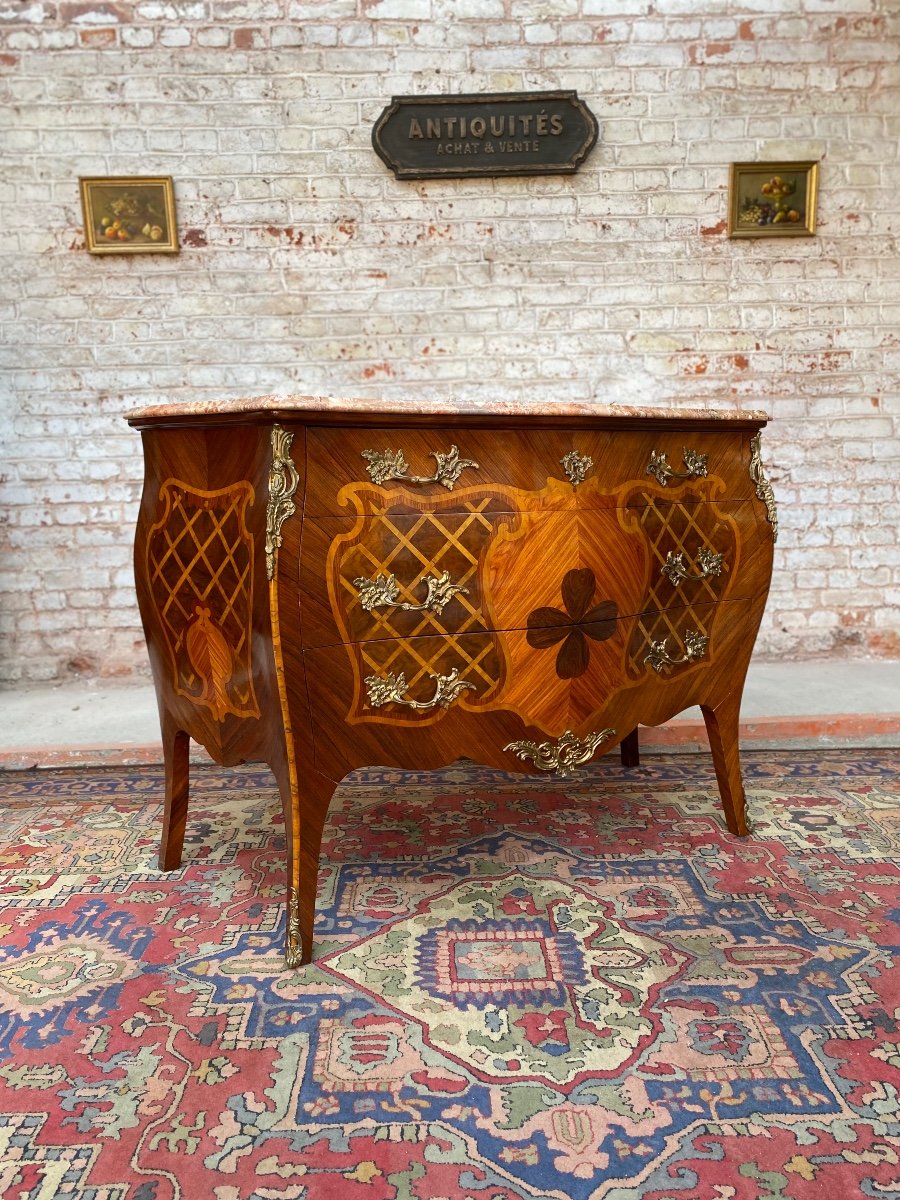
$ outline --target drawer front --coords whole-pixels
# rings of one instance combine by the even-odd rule
[[[448,633],[483,632],[491,627],[484,589],[482,567],[491,542],[514,517],[491,493],[474,493],[463,508],[443,500],[437,512],[417,512],[408,505],[350,517],[308,517],[304,520],[301,545],[301,589],[304,596],[303,645],[307,647],[339,642]]]
[[[408,500],[428,506],[449,496],[462,498],[471,487],[499,487],[540,493],[553,479],[561,484],[571,507],[617,507],[617,492],[627,484],[658,481],[660,487],[675,488],[686,479],[707,479],[717,499],[745,499],[754,495],[750,472],[749,434],[732,430],[665,431],[531,430],[487,430],[462,427],[454,430],[390,428],[357,429],[312,428],[308,432],[308,479],[305,500],[305,513],[316,516],[346,513],[355,488],[377,486],[388,504]]]
[[[687,605],[755,597],[768,592],[772,557],[772,534],[763,509],[752,501],[728,502],[705,501],[687,486],[672,494],[648,496],[645,504],[643,492],[628,510],[619,510],[620,523],[632,535],[639,533],[646,543],[650,560],[647,589],[642,600],[642,612],[656,612]]]
[[[628,617],[555,631],[560,635],[535,644],[524,629],[447,637],[381,640],[321,648],[303,653],[311,708],[315,716],[316,763],[319,770],[348,770],[342,746],[351,741],[360,761],[396,764],[422,762],[432,738],[466,754],[463,731],[494,727],[500,717],[505,730],[510,716],[552,738],[586,727],[601,713],[616,728],[619,710],[628,721],[661,719],[702,698],[703,678],[714,671],[734,672],[739,657],[733,650],[751,605],[741,602],[690,606],[670,611],[662,618]],[[634,724],[617,729],[623,736]]]
[[[556,610],[562,623],[585,621],[597,605],[612,606],[616,617],[754,594],[757,579],[749,567],[768,535],[752,502],[711,503],[682,487],[669,496],[657,486],[649,504],[641,492],[633,507],[609,510],[507,512],[489,495],[473,495],[468,512],[419,513],[396,509],[352,518],[324,517],[304,521],[301,554],[301,590],[304,597],[303,646],[477,632],[533,626],[541,609]],[[573,580],[572,572],[591,576]]]

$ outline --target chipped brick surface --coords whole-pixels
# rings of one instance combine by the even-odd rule
[[[420,398],[536,398],[766,407],[774,416],[763,443],[782,518],[773,589],[759,644],[761,654],[900,654],[900,254],[900,11],[892,0],[688,3],[682,0],[218,0],[8,0],[0,5],[0,89],[4,169],[0,181],[0,312],[4,348],[0,432],[0,673],[10,681],[147,670],[129,562],[141,477],[140,445],[120,413],[153,402],[281,392]],[[398,183],[370,148],[371,125],[393,94],[576,88],[601,121],[599,145],[575,177]],[[76,178],[93,174],[174,176],[182,247],[179,256],[89,257],[85,251]],[[730,161],[820,158],[819,231],[814,239],[729,241],[725,221]]]

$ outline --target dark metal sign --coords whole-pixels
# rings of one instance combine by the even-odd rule
[[[595,144],[598,134],[598,121],[574,91],[533,92],[477,95],[395,96],[373,127],[372,142],[376,152],[399,179],[457,178],[475,176],[574,174]]]

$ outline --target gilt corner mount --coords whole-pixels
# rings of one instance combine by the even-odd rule
[[[575,174],[597,141],[599,127],[595,116],[573,90],[490,94],[394,97],[373,126],[372,141],[375,151],[400,180],[518,175]]]

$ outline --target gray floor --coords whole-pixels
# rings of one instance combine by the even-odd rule
[[[772,721],[771,738],[759,733],[758,744],[778,744],[780,726],[793,745],[900,745],[900,723],[884,719],[900,712],[900,662],[880,660],[823,660],[819,661],[751,664],[743,699],[742,721]],[[48,748],[86,747],[123,748],[155,745],[160,737],[153,685],[148,680],[136,682],[80,681],[0,691],[0,752]],[[847,717],[847,721],[831,721],[826,732],[798,737],[796,727],[803,718],[828,718]],[[878,733],[865,732],[866,721],[851,718],[878,717]],[[689,709],[677,720],[700,721],[699,709]]]

